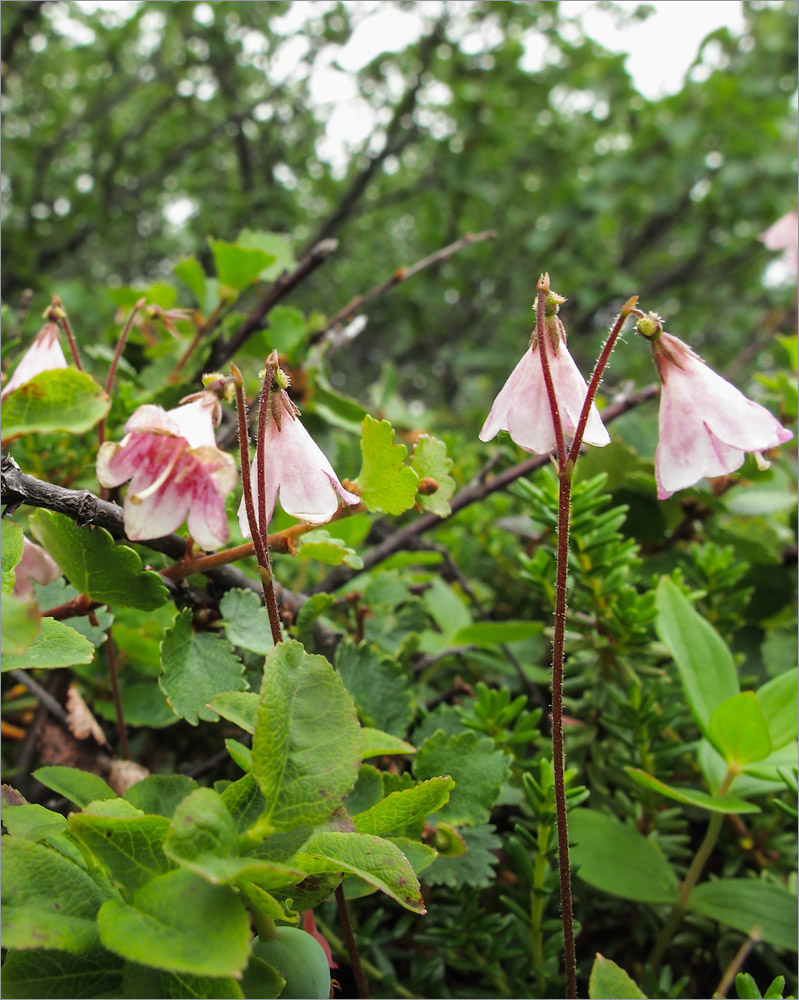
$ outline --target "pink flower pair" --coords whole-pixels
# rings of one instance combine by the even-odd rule
[[[690,487],[704,477],[719,477],[740,468],[746,452],[761,453],[794,437],[764,407],[750,400],[705,364],[685,343],[665,332],[656,316],[640,319],[637,329],[650,339],[662,386],[659,419],[659,439],[655,462],[658,497],[665,500],[676,491]],[[536,342],[521,359],[496,398],[479,436],[485,442],[504,429],[521,448],[534,454],[547,454],[555,449],[555,430],[541,364],[540,347]],[[561,336],[547,353],[564,434],[573,438],[587,392],[587,386]],[[593,403],[584,434],[584,442],[602,447],[611,440]]]

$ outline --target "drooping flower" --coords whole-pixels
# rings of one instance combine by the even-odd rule
[[[556,448],[555,430],[541,364],[540,347],[534,335],[531,347],[525,353],[498,394],[479,435],[480,440],[489,441],[501,430],[506,430],[519,447],[533,454],[547,454]],[[574,436],[587,392],[587,384],[566,346],[562,325],[555,317],[555,323],[548,322],[548,357],[564,435],[568,437]],[[611,443],[596,406],[592,403],[583,439],[589,445],[604,446]]]
[[[23,356],[13,374],[0,393],[0,398],[4,398],[11,392],[30,381],[36,376],[46,371],[67,368],[67,362],[61,346],[61,331],[56,323],[48,321],[44,324]]]
[[[653,354],[662,385],[659,413],[659,437],[655,461],[658,499],[666,499],[676,491],[690,487],[704,477],[719,477],[740,468],[748,451],[756,454],[759,464],[763,464],[761,452],[790,440],[794,435],[779,423],[767,409],[744,396],[739,390],[708,367],[690,347],[677,338],[663,331],[659,318],[651,314],[638,322],[638,331],[651,339]]]
[[[259,494],[264,491],[266,507],[265,511],[267,524],[271,519],[278,494],[284,511],[298,520],[313,524],[323,524],[335,514],[339,504],[339,498],[349,505],[360,503],[360,497],[348,491],[342,486],[329,461],[299,420],[299,411],[283,388],[272,391],[265,435],[265,476],[259,467],[257,459],[253,462],[251,477],[254,504],[257,518]],[[239,510],[239,521],[243,535],[249,538],[251,531],[243,498]]]
[[[27,599],[33,595],[33,582],[44,584],[50,583],[62,576],[62,572],[57,564],[45,549],[24,537],[22,557],[15,568],[15,578],[13,595],[21,599]]]
[[[190,397],[176,408],[166,411],[159,406],[147,404],[138,408],[125,425],[126,436],[120,444],[105,442],[100,449],[97,460],[97,476],[103,487],[114,487],[131,480],[123,510],[126,533],[131,540],[144,540],[163,536],[176,530],[188,514],[188,531],[201,547],[208,550],[220,547],[229,538],[224,498],[234,488],[237,478],[234,458],[216,447],[214,431],[220,412],[219,400],[213,392],[202,392]]]
[[[765,232],[761,234],[760,239],[768,249],[773,251],[782,250],[786,251],[786,261],[794,274],[799,273],[799,213],[795,210],[783,216],[772,224]]]

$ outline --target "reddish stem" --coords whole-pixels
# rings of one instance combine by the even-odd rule
[[[258,491],[258,504],[257,519],[261,534],[265,562],[261,568],[261,578],[273,639],[276,646],[282,640],[282,632],[277,607],[270,561],[268,535],[268,524],[266,515],[265,436],[269,414],[271,390],[275,374],[275,367],[267,362],[261,394],[256,452],[257,472],[261,479],[261,487]]]
[[[133,307],[121,332],[110,367],[106,383],[106,392],[110,399],[113,386],[116,370],[136,314],[146,302],[146,298],[141,298]],[[101,447],[105,440],[105,430],[106,422],[104,417],[98,425],[98,443]],[[104,487],[100,496],[104,499],[106,495]]]
[[[62,302],[58,296],[52,296],[55,315],[67,338],[75,366],[79,371],[83,371],[83,367],[81,363],[75,338],[67,315]]]
[[[563,470],[567,459],[564,436],[557,398],[550,368],[548,351],[550,346],[546,329],[545,313],[547,296],[550,288],[548,275],[544,274],[539,280],[537,287],[536,328],[539,352],[544,380],[552,417],[554,429],[559,470]]]
[[[112,630],[110,626],[106,633],[107,640],[106,649],[115,710],[121,755],[126,760],[130,760],[130,752],[127,737],[119,684],[118,670],[115,647],[112,635]]]

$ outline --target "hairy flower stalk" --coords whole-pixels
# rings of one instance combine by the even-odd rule
[[[576,998],[576,964],[568,837],[563,730],[563,679],[567,576],[572,478],[583,441],[600,446],[608,444],[610,440],[594,402],[602,375],[625,321],[634,310],[637,300],[634,296],[623,307],[600,354],[588,386],[565,347],[565,333],[557,312],[564,299],[551,290],[548,274],[543,274],[537,285],[536,326],[531,345],[497,397],[480,435],[481,440],[488,440],[501,429],[507,429],[518,446],[534,453],[556,452],[559,483],[556,586],[552,670],[552,722],[553,762],[561,910],[564,938],[566,997]],[[567,438],[572,440],[567,451]]]
[[[761,453],[792,439],[793,434],[785,428],[762,406],[748,399],[735,387],[712,370],[682,341],[664,331],[659,316],[650,314],[640,318],[637,325],[638,332],[649,340],[662,386],[659,413],[659,437],[655,460],[658,499],[666,499],[677,491],[693,486],[704,477],[717,477],[729,474],[741,466],[747,452],[754,453],[760,466],[768,467]]]
[[[126,535],[134,541],[161,537],[175,531],[187,516],[189,533],[203,549],[210,550],[221,547],[229,537],[224,498],[234,487],[237,479],[234,459],[216,447],[214,433],[220,410],[219,398],[212,392],[205,391],[186,398],[181,406],[167,411],[150,404],[139,407],[125,425],[126,436],[120,444],[105,442],[97,456],[97,476],[102,486],[110,488],[131,480],[123,508]]]

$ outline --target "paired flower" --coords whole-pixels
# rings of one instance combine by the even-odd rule
[[[327,458],[298,419],[299,411],[276,379],[276,388],[270,396],[264,446],[265,456],[265,470],[260,469],[256,458],[252,467],[253,502],[257,516],[259,495],[265,495],[265,512],[267,524],[271,519],[278,494],[283,508],[288,514],[298,520],[313,524],[323,524],[335,514],[340,499],[351,505],[359,503],[360,497],[346,490],[341,484]],[[249,538],[251,531],[243,498],[239,510],[239,521],[243,535]],[[263,533],[266,526],[260,526]]]
[[[638,331],[651,340],[653,354],[662,385],[659,415],[659,438],[655,461],[658,499],[667,499],[673,492],[692,486],[702,478],[726,475],[740,467],[747,452],[755,453],[759,464],[763,464],[761,452],[790,440],[794,435],[782,426],[764,407],[746,398],[741,392],[711,369],[681,340],[663,331],[659,318],[651,314],[638,321]]]
[[[97,460],[97,476],[103,487],[114,487],[131,480],[124,504],[125,532],[131,540],[144,540],[163,536],[176,530],[188,514],[188,531],[203,549],[217,549],[229,538],[224,498],[235,486],[237,476],[234,458],[216,447],[214,433],[221,411],[219,400],[213,392],[204,391],[186,398],[182,405],[167,411],[156,405],[142,405],[125,424],[126,436],[120,444],[105,442],[100,449]]]
[[[518,446],[532,454],[547,454],[556,448],[555,430],[541,364],[540,347],[534,332],[531,344],[497,396],[479,435],[480,440],[488,441],[501,430],[506,430]],[[564,434],[568,437],[574,436],[587,392],[587,384],[567,348],[562,323],[555,315],[545,321],[545,336],[549,337],[547,354]],[[584,435],[584,442],[603,447],[611,442],[597,409],[592,402]]]
[[[56,323],[48,320],[37,334],[33,342],[23,356],[13,374],[0,393],[0,398],[5,398],[8,394],[31,381],[34,377],[46,371],[68,368],[67,362],[61,346],[61,331]]]

